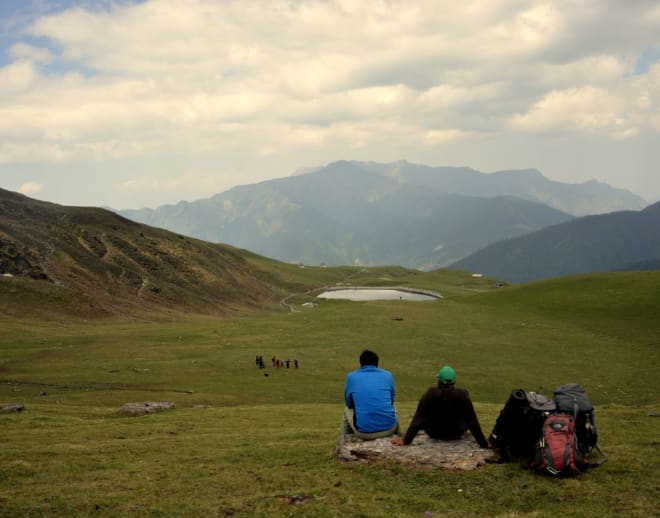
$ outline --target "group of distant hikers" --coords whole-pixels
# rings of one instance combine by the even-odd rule
[[[271,359],[272,366],[278,369],[281,368],[290,368],[291,365],[293,368],[298,369],[299,367],[299,363],[298,359],[289,360],[291,359],[282,360],[275,356],[274,355]],[[265,369],[265,363],[263,355],[256,355],[255,362],[256,366],[260,369]]]
[[[467,390],[456,387],[456,371],[448,365],[441,367],[437,374],[437,384],[429,388],[421,398],[406,433],[402,435],[395,406],[395,385],[392,373],[379,367],[379,356],[371,350],[364,350],[360,356],[360,368],[349,373],[346,377],[344,394],[345,406],[340,433],[367,440],[393,436],[391,443],[396,446],[409,446],[420,431],[437,440],[459,440],[468,430],[480,447],[499,450],[502,462],[515,457],[527,457],[530,466],[538,471],[561,476],[572,476],[604,461],[605,457],[597,446],[597,434],[593,407],[583,388],[577,384],[563,385],[555,389],[553,400],[539,393],[514,390],[502,410],[488,439],[484,435]],[[599,460],[591,462],[586,458],[595,448],[599,453]]]

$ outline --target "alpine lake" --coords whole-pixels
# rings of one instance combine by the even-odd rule
[[[337,299],[357,301],[392,300],[425,301],[430,301],[442,298],[439,294],[432,292],[411,291],[402,289],[386,288],[367,288],[356,287],[352,288],[345,288],[328,290],[319,294],[317,298],[328,299]]]

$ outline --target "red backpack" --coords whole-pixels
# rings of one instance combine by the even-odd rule
[[[531,463],[531,467],[540,472],[562,477],[574,476],[587,469],[589,465],[587,460],[579,449],[573,416],[566,414],[549,414],[543,423],[542,436],[537,446],[534,458]]]

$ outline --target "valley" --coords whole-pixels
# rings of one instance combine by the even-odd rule
[[[444,294],[433,302],[318,300],[312,292],[291,297],[295,312],[279,309],[228,316],[145,313],[131,317],[34,316],[29,305],[0,316],[0,403],[23,403],[23,412],[0,413],[5,447],[0,451],[0,515],[90,516],[212,514],[286,516],[293,512],[307,517],[348,514],[413,516],[443,510],[459,515],[555,513],[564,508],[566,499],[580,498],[585,506],[584,516],[647,515],[657,496],[653,480],[657,465],[652,439],[657,423],[651,415],[659,406],[657,313],[660,276],[654,273],[606,274],[494,289],[489,281],[454,272],[427,273],[383,268],[359,273],[359,284],[380,286],[387,277],[398,285],[423,286]],[[457,369],[460,385],[469,389],[485,432],[489,431],[510,391],[518,387],[550,394],[555,385],[576,381],[586,386],[596,406],[601,446],[609,456],[607,463],[575,480],[549,480],[522,469],[517,463],[490,465],[469,473],[433,472],[383,463],[372,465],[343,464],[334,458],[342,401],[343,379],[365,346],[378,351],[383,367],[394,372],[401,423],[408,423],[419,396],[432,381],[439,364],[448,363]],[[142,417],[124,417],[117,412],[126,402],[163,401],[174,403],[172,410]],[[298,359],[299,369],[255,368],[254,354]],[[321,271],[296,270],[310,282]],[[0,279],[3,292],[11,279]],[[302,306],[313,299],[316,307]]]
[[[4,448],[0,449],[0,516],[345,516],[419,516],[426,513],[462,516],[556,514],[579,499],[587,516],[646,516],[657,500],[655,441],[659,399],[660,275],[657,271],[586,274],[512,285],[491,277],[444,269],[424,272],[399,266],[337,267],[287,264],[227,245],[213,244],[129,221],[102,209],[62,207],[0,191],[0,246],[3,274],[0,279],[0,425]],[[571,480],[549,480],[524,470],[518,463],[486,465],[472,472],[432,471],[391,463],[343,463],[334,456],[341,415],[343,383],[364,347],[376,350],[395,378],[401,424],[407,426],[421,393],[433,382],[439,365],[451,364],[458,372],[458,384],[470,390],[483,429],[488,434],[511,391],[520,388],[551,395],[554,386],[575,381],[586,387],[596,407],[601,448],[610,456],[606,464]],[[346,287],[395,288],[443,295],[424,303],[401,300],[346,301],[317,298],[324,290]],[[146,403],[170,409],[136,418],[120,413],[126,403]],[[255,356],[294,361],[298,367],[255,367]]]

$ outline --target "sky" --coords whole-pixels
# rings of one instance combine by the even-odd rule
[[[403,160],[433,166],[467,166],[482,171],[536,168],[550,179],[574,184],[594,179],[637,193],[650,203],[660,200],[660,1],[651,0],[269,0],[0,0],[0,187],[40,199],[68,205],[103,206],[119,209],[149,207],[204,198],[232,187],[287,176],[299,170],[341,160],[388,162]]]

